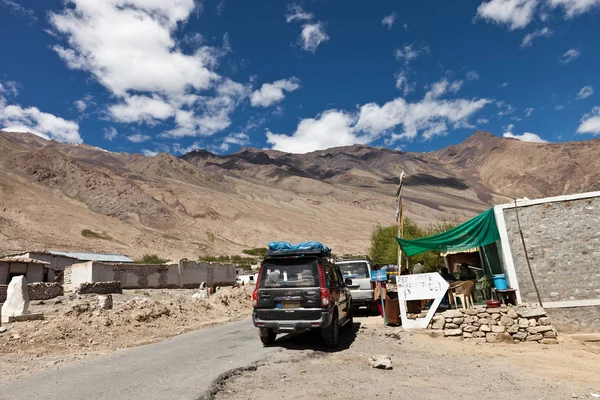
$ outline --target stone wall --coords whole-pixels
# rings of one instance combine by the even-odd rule
[[[81,294],[121,294],[122,290],[121,281],[110,281],[108,282],[82,283],[76,288],[75,292]]]
[[[597,332],[600,325],[600,305],[598,306],[575,307],[561,308],[547,309],[548,314],[552,319],[553,323],[559,331],[567,333],[584,332]]]
[[[600,270],[597,263],[600,258],[600,197],[569,201],[555,202],[523,207],[518,207],[519,215],[527,249],[533,272],[543,302],[600,299]],[[522,302],[538,302],[528,269],[519,232],[514,207],[503,210],[509,241],[519,285]]]
[[[501,343],[538,342],[544,344],[557,344],[557,331],[553,326],[545,310],[539,307],[529,307],[525,306],[489,308],[485,306],[479,306],[473,309],[466,309],[448,310],[433,317],[429,328],[438,331],[446,337],[453,337],[478,343]]]
[[[54,282],[50,283],[42,282],[36,282],[28,284],[28,291],[30,300],[45,300],[54,298],[60,296],[64,295],[63,286],[59,283]]]

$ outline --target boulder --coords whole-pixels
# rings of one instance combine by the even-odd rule
[[[540,341],[541,344],[548,345],[558,344],[559,343],[557,339],[547,338],[545,338]]]
[[[499,323],[500,325],[509,326],[513,325],[515,322],[515,320],[507,316],[502,316],[500,319]]]
[[[536,327],[531,327],[527,329],[528,333],[533,334],[537,334],[552,331],[552,327],[550,326],[538,326]]]
[[[491,332],[491,329],[489,325],[483,325],[481,326],[480,326],[479,330],[482,332]]]
[[[99,309],[108,310],[113,308],[113,299],[111,294],[107,294],[109,295],[99,295],[98,298],[98,307]]]
[[[205,300],[209,298],[209,289],[200,289],[198,292],[193,295],[192,296],[193,299],[200,300]]]
[[[458,329],[459,327],[459,325],[452,323],[448,323],[445,325],[445,329]]]
[[[454,319],[450,318],[445,318],[445,322],[448,323],[452,323],[452,320]]]
[[[541,334],[536,334],[532,335],[529,335],[526,340],[529,341],[538,341],[543,339],[543,335]]]
[[[0,334],[6,332],[7,330],[7,328],[5,327],[0,326]]]
[[[463,319],[463,323],[468,324],[474,324],[472,323],[476,322],[474,317],[470,316],[467,316]]]
[[[551,325],[551,321],[549,317],[543,317],[538,319],[538,323],[541,325],[548,326],[546,325]]]
[[[478,312],[477,310],[473,309],[465,309],[467,310],[463,310],[463,314],[470,316],[477,316]]]
[[[437,315],[433,317],[432,329],[439,330],[443,330],[445,326],[445,318]]]
[[[486,341],[489,343],[512,343],[513,341],[512,336],[507,333],[487,333],[486,336]]]
[[[557,333],[553,331],[548,331],[543,333],[544,338],[552,338],[552,339],[557,337]]]
[[[518,322],[519,328],[528,328],[529,326],[529,320],[525,318],[519,318]]]
[[[492,320],[489,318],[481,318],[476,322],[480,325],[488,325],[490,324]]]
[[[475,326],[469,325],[468,325],[462,330],[465,332],[470,332],[468,333],[476,332],[479,328]]]
[[[374,368],[387,370],[391,370],[393,369],[391,357],[390,356],[382,355],[376,355],[371,358],[371,366]]]
[[[494,313],[493,315],[492,313],[490,318],[493,320],[497,320],[501,318],[501,314],[497,313]]]
[[[518,325],[507,326],[507,332],[511,334],[515,334],[515,333],[519,332],[519,328]]]
[[[529,321],[529,325],[530,327],[534,327],[538,325],[537,320],[534,318],[532,318],[527,321]]]
[[[525,308],[521,308],[517,309],[517,313],[520,317],[525,318],[530,318],[543,317],[548,316],[546,312],[543,308],[539,307],[529,307]]]
[[[445,329],[444,331],[444,335],[447,337],[458,336],[462,336],[463,333],[461,329]]]
[[[512,308],[507,311],[507,317],[514,319],[517,319],[518,317],[518,316],[517,312],[513,309]]]
[[[463,332],[463,338],[472,338],[473,336],[473,334],[468,332]]]
[[[459,310],[451,309],[452,310],[448,310],[442,313],[442,316],[445,318],[451,318],[449,319],[457,318],[461,318],[463,317],[463,313]]]
[[[479,331],[475,331],[474,333],[473,331],[473,337],[476,338],[484,338],[485,340],[486,333],[484,332]]]
[[[11,317],[23,315],[28,311],[29,303],[29,299],[27,282],[24,276],[14,276],[8,286],[6,300],[1,308],[2,323],[8,322]]]
[[[492,316],[488,313],[486,312],[482,312],[477,315],[480,319],[483,318],[489,318]]]
[[[464,318],[453,318],[452,323],[458,325],[459,325],[463,324],[464,320]]]
[[[501,325],[495,325],[491,326],[492,333],[504,333],[505,331],[505,327]]]
[[[524,332],[519,332],[513,335],[511,336],[516,340],[524,341],[527,338],[528,334]]]

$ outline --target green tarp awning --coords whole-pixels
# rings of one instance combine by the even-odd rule
[[[413,256],[429,250],[433,250],[443,252],[466,250],[472,248],[486,246],[500,239],[495,219],[493,208],[454,228],[439,234],[427,237],[413,240],[407,240],[396,238],[399,244],[405,252],[407,256]]]

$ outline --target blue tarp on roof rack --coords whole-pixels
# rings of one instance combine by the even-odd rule
[[[272,242],[268,243],[269,251],[272,252],[284,252],[288,251],[293,252],[300,252],[304,251],[326,253],[330,252],[329,248],[321,243],[316,241],[307,241],[296,244],[291,244],[287,242]]]

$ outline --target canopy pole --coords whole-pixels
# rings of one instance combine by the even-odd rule
[[[403,215],[402,198],[403,180],[405,176],[404,170],[400,173],[399,185],[396,194],[396,215],[398,227],[398,237],[403,238]],[[401,246],[398,246],[398,258],[397,262],[398,268],[398,275],[401,270],[401,261],[402,251]]]
[[[543,307],[542,301],[532,270],[524,238],[523,231],[522,232],[519,216],[517,202],[516,198],[514,198],[515,209],[518,226],[519,231],[524,251],[525,256],[532,281],[538,300],[540,306]]]

